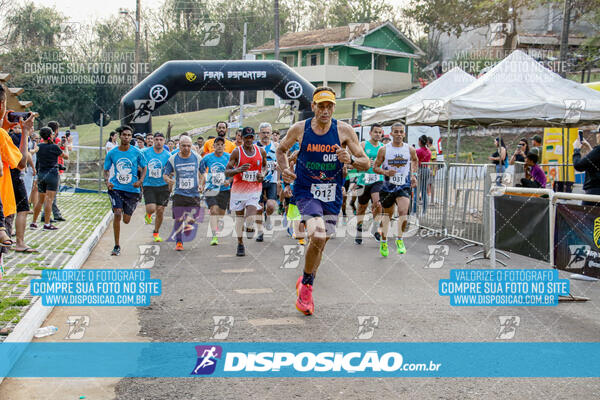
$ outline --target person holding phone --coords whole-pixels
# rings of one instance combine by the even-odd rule
[[[573,145],[573,162],[575,170],[581,172],[585,172],[585,177],[583,187],[585,194],[600,195],[600,144],[592,148],[589,142],[583,138],[582,132],[581,130],[577,138]],[[596,143],[600,143],[600,130],[596,130]],[[582,205],[597,205],[599,203],[583,201]]]
[[[529,147],[528,140],[525,138],[521,138],[523,139],[520,139],[516,149],[511,158],[509,162],[510,165],[514,165],[516,161],[517,162],[525,163],[525,161],[526,157],[529,152]]]

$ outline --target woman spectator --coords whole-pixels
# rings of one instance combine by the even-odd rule
[[[507,165],[507,154],[506,147],[502,138],[498,136],[495,140],[496,151],[488,159],[493,162],[496,166],[496,173],[503,173]],[[501,182],[501,176],[496,179],[498,186]]]
[[[422,209],[422,213],[426,213],[427,203],[427,188],[430,178],[430,171],[429,166],[423,165],[421,164],[431,162],[431,152],[427,146],[428,139],[426,135],[421,135],[418,140],[419,149],[416,150],[418,161],[419,174],[418,187],[418,192],[422,200],[423,205]],[[416,207],[416,201],[413,208],[414,210]]]
[[[107,153],[115,147],[117,147],[117,132],[115,131],[111,131],[109,135],[109,139],[107,141],[105,145],[106,153]]]
[[[45,127],[40,130],[40,135],[43,142],[39,145],[39,149],[37,155],[37,163],[36,168],[38,172],[38,199],[34,209],[33,220],[29,227],[36,230],[38,227],[36,222],[43,205],[45,213],[44,230],[57,230],[58,228],[50,223],[50,219],[52,208],[52,203],[58,189],[59,178],[58,163],[58,158],[61,157],[65,159],[69,157],[67,149],[63,150],[52,141],[52,129]]]
[[[529,152],[529,144],[527,139],[525,138],[521,138],[523,139],[520,139],[516,149],[511,158],[509,164],[514,166],[515,162],[518,162],[525,163],[525,161],[526,157]]]
[[[28,150],[29,156],[27,162],[27,166],[24,177],[24,180],[27,192],[28,200],[31,205],[31,209],[32,209],[37,201],[37,172],[35,168],[37,157],[39,139],[39,135],[33,134],[28,144]],[[33,212],[32,210],[29,213],[32,214]]]

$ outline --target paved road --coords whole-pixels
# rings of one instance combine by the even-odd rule
[[[449,269],[487,267],[487,263],[464,265],[471,253],[458,251],[458,243],[448,242],[449,253],[440,269],[426,268],[430,246],[436,244],[437,238],[415,236],[406,240],[408,254],[401,256],[391,253],[387,260],[379,256],[377,243],[367,239],[362,246],[355,245],[351,236],[332,239],[328,245],[314,287],[316,314],[306,318],[295,309],[295,283],[302,266],[284,269],[284,246],[296,244],[283,232],[277,232],[262,243],[249,242],[245,258],[235,257],[235,239],[224,237],[218,247],[209,247],[205,222],[199,229],[198,237],[182,253],[173,251],[173,243],[163,243],[156,263],[152,269],[152,277],[163,280],[163,294],[147,308],[138,308],[140,335],[154,341],[210,341],[214,327],[213,316],[234,317],[226,341],[356,341],[360,316],[377,316],[378,325],[369,341],[444,342],[495,342],[500,329],[499,316],[517,316],[521,319],[513,341],[597,341],[600,326],[599,289],[597,283],[571,281],[572,293],[592,298],[588,303],[561,304],[556,307],[451,307],[448,299],[437,294],[438,279],[448,278]],[[336,399],[408,398],[471,399],[540,398],[546,396],[561,399],[588,399],[600,397],[600,382],[596,379],[477,379],[473,378],[371,379],[344,378],[332,379],[233,379],[205,378],[153,379],[125,378],[116,385],[117,399],[235,399],[239,398],[274,399],[303,398]],[[513,255],[509,267],[544,267],[533,260]],[[168,220],[164,230],[172,228]]]

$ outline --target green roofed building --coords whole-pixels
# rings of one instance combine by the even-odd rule
[[[412,85],[415,60],[424,54],[422,50],[404,35],[390,22],[351,24],[346,26],[302,32],[288,33],[280,37],[280,55],[279,59],[291,67],[302,76],[316,86],[323,85],[333,87],[338,98],[359,98],[370,97],[381,94],[410,89]],[[274,60],[274,40],[249,51],[259,60]],[[257,104],[274,105],[275,95],[270,91],[258,91],[257,96]]]

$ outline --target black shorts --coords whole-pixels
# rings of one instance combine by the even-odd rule
[[[144,186],[143,191],[144,199],[146,204],[155,204],[159,206],[167,206],[169,200],[170,192],[167,184],[163,186]]]
[[[23,178],[20,170],[11,170],[11,175],[13,187],[15,198],[17,212],[27,212],[30,210],[28,197]]]
[[[139,193],[123,191],[121,190],[114,189],[107,191],[110,197],[113,210],[119,209],[123,209],[123,214],[131,216],[137,206],[137,202],[139,201],[140,197]]]
[[[362,192],[358,197],[358,202],[360,205],[364,205],[368,204],[371,199],[371,194],[381,192],[381,191],[383,187],[383,181],[379,181],[372,184],[363,186],[362,188]]]
[[[227,210],[230,200],[230,190],[224,190],[216,192],[212,191],[205,192],[205,201],[208,208],[210,208],[216,205],[222,210]]]
[[[187,196],[176,194],[175,195],[174,193],[172,206],[175,207],[199,207],[201,206],[200,197],[198,196]]]
[[[39,172],[37,177],[38,183],[38,193],[46,193],[46,191],[58,191],[59,181],[59,175],[57,170],[47,171]]]
[[[278,200],[277,191],[277,183],[273,182],[263,182],[262,185],[262,195],[263,203],[266,203],[267,200],[273,200],[277,201]]]
[[[380,191],[380,201],[383,208],[389,208],[396,204],[396,199],[399,197],[405,197],[410,198],[411,194],[411,190],[409,186],[408,188],[399,188],[392,192]]]

